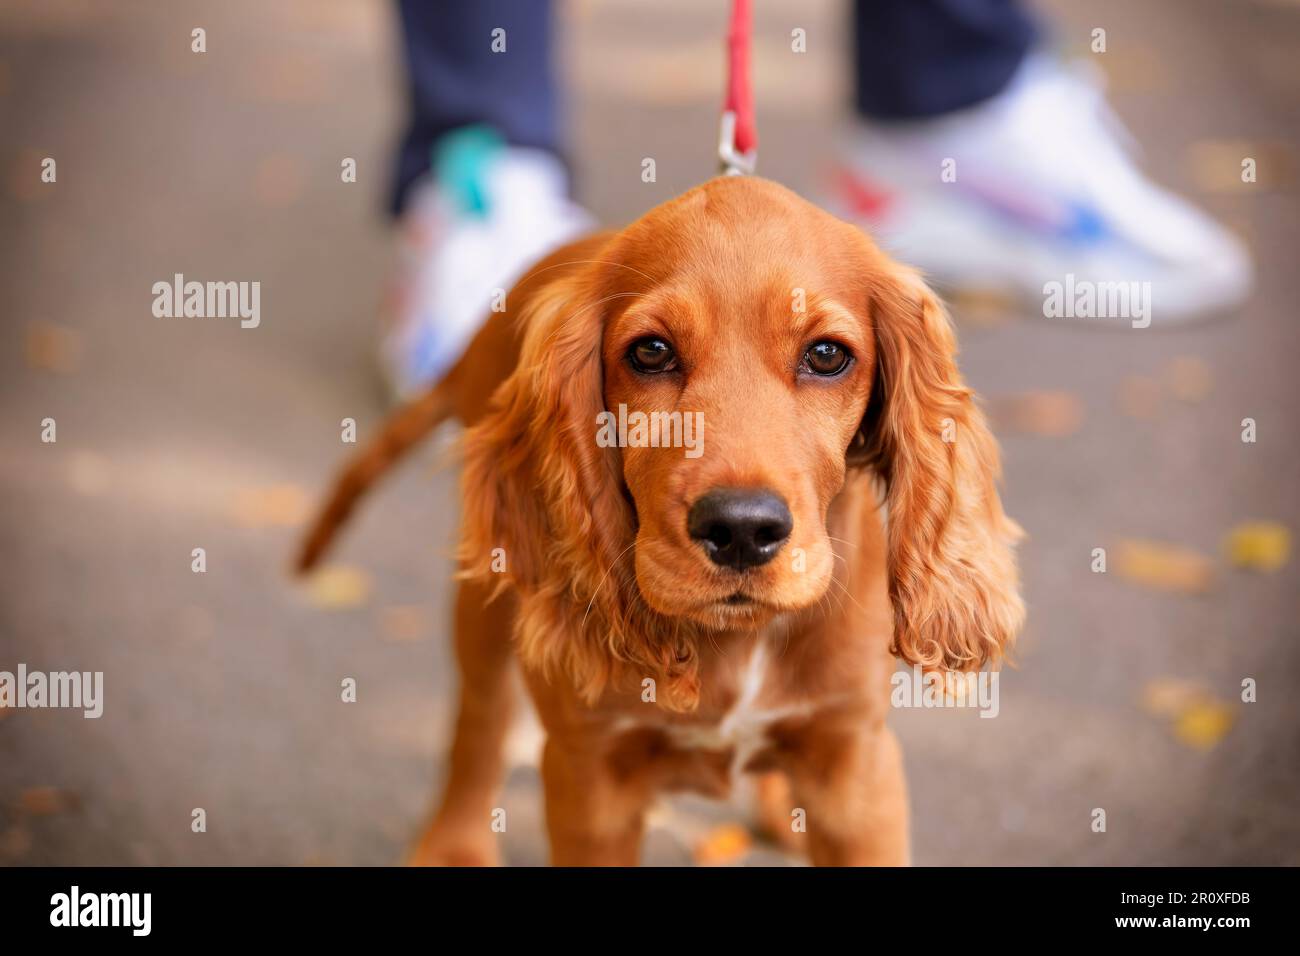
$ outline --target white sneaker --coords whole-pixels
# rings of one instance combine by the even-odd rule
[[[492,309],[528,267],[565,242],[592,228],[591,216],[567,198],[567,175],[561,163],[550,152],[484,143],[480,138],[449,164],[440,164],[438,174],[416,186],[404,213],[400,236],[401,259],[389,303],[385,309],[389,325],[381,342],[380,359],[391,390],[398,399],[411,397],[438,380],[459,358]]]
[[[1252,265],[1242,242],[1190,204],[1146,179],[1130,158],[1131,140],[1103,99],[1097,73],[1085,64],[1070,67],[1044,58],[1030,58],[1007,90],[989,102],[947,117],[899,124],[859,126],[845,153],[847,161],[838,178],[840,213],[850,220],[862,220],[878,240],[901,260],[921,268],[940,286],[1002,291],[1044,307],[1050,290],[1072,290],[1109,283],[1148,283],[1148,320],[1159,326],[1232,310],[1246,299],[1252,287]],[[1080,310],[1079,318],[1130,319]]]

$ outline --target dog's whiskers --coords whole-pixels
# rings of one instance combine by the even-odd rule
[[[587,607],[581,624],[579,629],[580,633],[585,631],[585,623],[594,603],[595,600],[609,575],[622,557],[635,547],[636,543],[634,539],[611,563],[605,572],[593,593]]]
[[[867,613],[866,609],[859,603],[844,583],[832,576],[831,580],[840,590],[863,614]]]

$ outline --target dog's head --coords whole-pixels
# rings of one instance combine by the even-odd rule
[[[912,664],[968,668],[996,659],[1022,617],[1012,548],[1018,530],[1003,514],[996,489],[997,448],[954,363],[955,342],[942,306],[916,275],[894,264],[861,233],[773,183],[732,176],[712,181],[652,211],[611,239],[591,262],[545,287],[528,303],[520,364],[496,396],[493,411],[467,434],[466,517],[462,556],[469,573],[488,573],[493,548],[525,600],[520,652],[536,666],[561,666],[592,695],[622,666],[667,682],[688,703],[693,691],[695,640],[704,632],[761,627],[778,614],[814,606],[830,586],[835,556],[826,513],[852,469],[872,468],[887,490],[890,589],[895,609],[895,651]]]

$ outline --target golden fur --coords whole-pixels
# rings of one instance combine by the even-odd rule
[[[903,863],[907,858],[906,803],[896,744],[884,725],[891,654],[928,668],[972,669],[998,662],[1024,618],[1012,548],[1020,532],[1000,508],[997,447],[955,365],[955,339],[941,304],[915,274],[891,261],[864,235],[769,181],[730,176],[711,181],[654,210],[622,231],[594,235],[554,253],[522,279],[458,365],[427,397],[397,415],[383,436],[348,469],[303,550],[300,567],[313,565],[357,496],[421,435],[449,415],[466,423],[456,645],[462,672],[461,705],[447,794],[414,856],[418,862],[488,862],[496,857],[486,820],[499,773],[511,644],[549,737],[543,761],[553,858],[562,863],[634,863],[644,810],[656,792],[684,787],[723,794],[736,769],[763,772],[764,813],[779,832],[795,804],[808,816],[806,848],[819,863]],[[776,560],[742,572],[714,566],[686,533],[686,512],[703,493],[717,487],[768,488],[788,502],[794,530]],[[601,448],[595,440],[598,414],[623,404],[630,409],[699,411],[705,424],[703,456],[692,460],[675,448]],[[650,334],[668,339],[682,358],[680,373],[645,377],[627,366],[628,344]],[[854,363],[834,381],[802,378],[796,364],[811,340],[838,340]],[[757,732],[738,731],[740,703],[758,715]],[[741,590],[751,602],[736,608],[723,599]]]

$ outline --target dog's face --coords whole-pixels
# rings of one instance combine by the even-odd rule
[[[850,228],[785,193],[755,196],[731,189],[733,203],[711,211],[709,196],[659,209],[627,233],[617,245],[619,291],[636,293],[619,300],[605,324],[602,346],[604,405],[612,422],[626,423],[620,451],[622,477],[636,513],[635,579],[643,598],[655,611],[713,628],[759,626],[778,613],[817,603],[830,585],[835,555],[826,525],[828,507],[845,482],[848,453],[865,415],[875,371],[874,340]]]
[[[1023,617],[1012,547],[1020,532],[1000,509],[996,445],[955,365],[955,340],[941,305],[915,274],[891,261],[864,235],[775,184],[747,177],[716,179],[655,210],[565,266],[563,278],[538,284],[522,308],[519,366],[496,393],[493,410],[466,435],[464,560],[470,573],[484,576],[489,554],[505,549],[510,577],[524,599],[519,648],[532,666],[562,668],[591,695],[622,667],[662,676],[689,698],[699,632],[763,626],[774,614],[815,605],[830,587],[837,553],[827,527],[828,510],[852,469],[869,469],[886,489],[888,575],[895,616],[894,648],[908,663],[968,669],[997,658]]]

